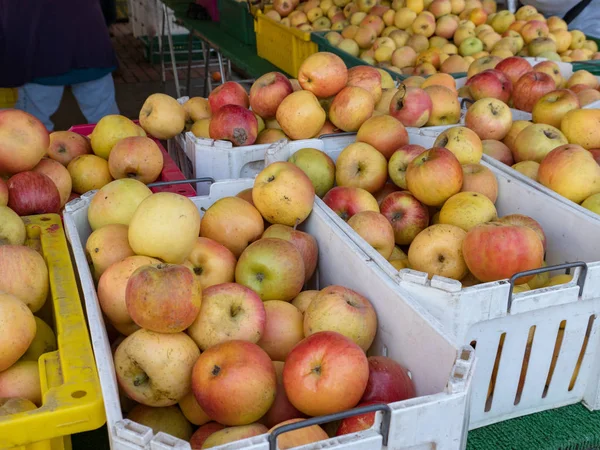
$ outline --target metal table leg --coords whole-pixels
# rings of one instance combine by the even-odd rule
[[[187,78],[186,95],[191,98],[191,73],[192,63],[193,41],[193,35],[190,31],[188,38],[188,59],[187,74]]]

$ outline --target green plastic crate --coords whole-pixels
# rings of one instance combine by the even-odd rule
[[[353,56],[348,53],[333,46],[329,42],[325,37],[328,32],[329,31],[311,32],[311,38],[313,42],[317,43],[320,52],[330,52],[339,56],[345,63],[348,68],[349,68],[361,65],[368,65],[366,62],[357,57]],[[391,75],[394,80],[401,81],[409,77],[407,75],[399,74],[393,71],[385,69]],[[451,75],[456,79],[466,77],[466,73],[455,73]]]
[[[160,64],[160,53],[158,37],[157,36],[153,37],[153,44],[151,49],[149,37],[143,35],[140,39],[144,45],[144,58],[152,64]],[[184,63],[188,61],[188,35],[172,35],[176,63]],[[203,61],[202,45],[200,39],[194,37],[193,39],[192,62]],[[166,35],[163,39],[163,45],[164,63],[171,63],[171,56],[169,50],[169,44]]]
[[[251,14],[249,8],[249,3],[245,1],[225,0],[218,0],[219,20],[219,26],[223,31],[246,45],[256,46],[256,35],[254,29],[254,18]]]

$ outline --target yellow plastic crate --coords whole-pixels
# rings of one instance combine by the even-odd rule
[[[39,251],[45,259],[49,272],[50,290],[49,299],[37,315],[52,326],[57,336],[58,350],[44,354],[39,359],[42,396],[42,406],[36,410],[0,417],[0,449],[21,450],[71,450],[70,434],[97,429],[106,422],[99,379],[69,251],[60,216],[53,214],[23,217],[27,229],[27,245]]]
[[[13,108],[17,100],[18,96],[18,90],[15,88],[0,88],[0,109],[5,108]]]
[[[263,15],[258,11],[256,18],[255,26],[258,56],[262,57],[295,78],[297,77],[300,66],[305,59],[318,51],[317,44],[311,41],[311,37],[310,32],[304,32],[295,28],[287,27]]]

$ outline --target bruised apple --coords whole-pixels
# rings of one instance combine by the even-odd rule
[[[255,115],[249,110],[237,105],[225,105],[218,109],[213,115],[210,121],[209,128],[209,132],[211,139],[218,140],[226,140],[231,141],[234,146],[245,146],[252,145],[256,140],[258,133],[258,123]]]

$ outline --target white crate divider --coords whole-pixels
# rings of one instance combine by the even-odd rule
[[[389,356],[409,368],[419,397],[387,405],[391,409],[387,448],[402,450],[463,450],[466,445],[470,399],[470,388],[475,362],[474,352],[470,346],[456,346],[442,330],[440,323],[382,272],[373,261],[332,222],[322,204],[317,202],[310,216],[299,228],[316,237],[319,247],[318,271],[308,286],[318,288],[333,284],[342,285],[368,296],[378,314],[378,332],[370,353]],[[123,418],[111,349],[90,270],[84,252],[85,241],[91,232],[87,218],[87,209],[95,191],[86,194],[68,204],[64,216],[66,233],[72,248],[82,287],[105,405],[111,450],[190,450],[189,444],[164,433],[152,434],[152,429]],[[329,449],[358,450],[383,449],[384,437],[381,432],[382,414],[378,413],[374,426],[368,430],[301,447],[306,450]],[[219,198],[234,195],[253,184],[252,178],[218,182],[212,185],[209,196],[191,198],[198,208],[207,208]],[[222,450],[247,449],[269,450],[269,435],[266,434],[215,448]]]
[[[600,409],[600,320],[600,241],[591,237],[600,235],[600,222],[565,202],[557,202],[555,198],[482,160],[483,165],[491,169],[498,179],[499,191],[496,207],[500,216],[516,213],[529,215],[541,223],[546,233],[548,244],[546,261],[550,265],[581,261],[587,262],[585,269],[575,268],[573,281],[567,284],[514,294],[508,281],[500,281],[463,288],[459,281],[437,276],[429,280],[426,273],[405,269],[399,272],[319,199],[328,215],[403,291],[407,291],[432,313],[454,337],[457,345],[472,344],[476,346],[478,361],[473,387],[470,423],[471,429],[520,416],[582,401],[590,409]],[[299,149],[294,142],[278,142],[267,151],[267,163],[286,159]],[[330,155],[335,161],[343,148],[352,140],[352,136],[332,138],[314,146]],[[434,138],[409,131],[410,143],[432,147]],[[523,364],[530,328],[536,326],[527,368]],[[562,342],[558,339],[559,327],[566,320]],[[497,377],[492,379],[497,357],[499,362]],[[491,384],[495,385],[491,401],[488,394]],[[560,350],[553,359],[555,345]],[[577,379],[572,387],[571,378]]]

